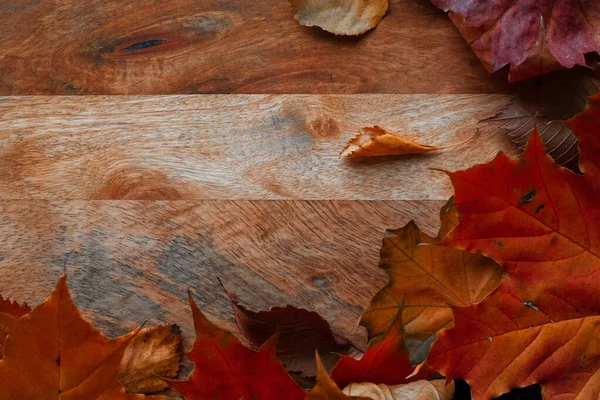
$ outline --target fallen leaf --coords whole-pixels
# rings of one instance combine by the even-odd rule
[[[406,384],[389,386],[382,384],[378,385],[371,383],[352,383],[343,390],[344,394],[352,396],[363,396],[375,400],[452,400],[455,391],[454,382],[450,382],[447,386],[444,379],[430,381],[421,380]]]
[[[369,397],[360,397],[352,396],[352,397],[345,395],[327,373],[319,357],[318,353],[316,353],[317,375],[317,383],[311,391],[306,395],[305,400],[344,400],[348,399],[363,400],[371,400]]]
[[[191,306],[196,334],[196,338],[192,350],[186,355],[196,365],[188,381],[170,381],[170,386],[181,392],[186,400],[203,400],[207,399],[234,400],[277,400],[284,399],[295,400],[304,398],[304,392],[294,381],[277,358],[275,353],[277,336],[273,336],[256,351],[247,348],[231,333],[219,328],[209,321],[200,311],[190,295],[189,301]]]
[[[597,70],[579,68],[570,70],[553,72],[541,78],[526,80],[516,93],[513,102],[498,115],[488,120],[501,123],[501,127],[506,130],[511,140],[519,149],[523,150],[535,127],[538,126],[539,132],[549,154],[558,164],[573,170],[577,169],[578,159],[577,141],[571,130],[561,121],[571,118],[585,110],[588,96],[595,94],[600,90],[600,76]]]
[[[169,388],[168,384],[161,378],[175,378],[180,368],[182,339],[180,330],[177,325],[167,325],[142,329],[127,346],[119,370],[119,380],[127,393],[154,393]]]
[[[331,377],[339,386],[344,387],[354,382],[370,382],[376,384],[394,385],[426,378],[430,376],[432,371],[426,367],[419,370],[415,376],[407,377],[412,374],[415,368],[411,365],[408,354],[403,344],[400,328],[401,323],[397,322],[390,325],[390,330],[383,335],[371,340],[365,354],[358,360],[349,356],[343,355],[331,373]]]
[[[282,307],[274,307],[267,311],[256,312],[249,310],[239,303],[235,295],[229,294],[234,310],[237,325],[250,344],[258,348],[271,338],[275,333],[279,334],[276,353],[279,359],[288,371],[298,372],[303,376],[315,376],[314,353],[316,349],[323,355],[322,359],[326,368],[333,368],[339,357],[336,353],[344,354],[354,348],[350,342],[332,333],[329,325],[318,313],[290,306]]]
[[[358,135],[351,139],[341,152],[341,156],[350,157],[358,157],[381,156],[398,155],[417,154],[439,150],[438,148],[433,146],[423,145],[412,140],[408,139],[397,133],[382,128],[378,126],[361,128]]]
[[[289,0],[294,13],[294,17],[301,25],[310,26],[316,26],[326,31],[339,35],[359,35],[375,27],[383,18],[388,8],[388,0]]]
[[[390,279],[389,284],[377,293],[370,306],[363,314],[361,324],[367,329],[370,338],[376,337],[388,330],[394,321],[402,323],[398,329],[403,332],[404,344],[409,351],[412,364],[418,364],[424,361],[439,330],[452,326],[453,318],[451,306],[466,306],[479,302],[499,284],[502,273],[501,267],[494,261],[481,255],[468,253],[462,250],[439,245],[438,240],[428,236],[419,230],[415,223],[411,221],[404,227],[397,230],[387,231],[384,237],[379,266],[386,271]],[[440,236],[444,236],[456,225],[456,214],[452,203],[448,203],[441,211],[442,226]]]
[[[449,174],[453,183],[460,223],[446,238],[447,245],[485,254],[502,264],[504,275],[499,287],[479,304],[464,308],[454,308],[455,327],[439,333],[439,339],[432,347],[427,363],[450,379],[461,377],[471,384],[473,400],[493,398],[514,388],[541,383],[543,399],[594,399],[600,396],[600,212],[600,176],[597,171],[600,164],[600,95],[596,95],[585,112],[567,123],[580,141],[580,168],[584,175],[578,175],[556,165],[547,154],[537,132],[533,133],[523,157],[511,159],[502,154],[489,163]]]
[[[7,314],[0,314],[0,323],[7,328],[8,334],[5,343],[5,356],[0,362],[0,399],[108,400],[129,399],[145,399],[144,395],[126,395],[117,378],[120,361],[129,342],[136,336],[137,330],[116,339],[105,338],[83,319],[72,301],[67,288],[66,278],[63,274],[50,298],[19,319]]]
[[[0,313],[5,313],[10,315],[16,318],[19,318],[24,315],[31,311],[31,307],[28,306],[27,303],[19,304],[18,302],[3,298],[4,297],[0,296]],[[7,333],[3,326],[0,326],[0,358],[2,358],[4,351],[4,344]]]
[[[576,65],[586,65],[585,54],[600,51],[600,45],[600,3],[594,0],[499,0],[474,1],[470,0],[431,0],[437,7],[450,12],[449,16],[481,61],[490,72],[494,72],[510,64],[509,80],[514,81],[524,79],[559,69],[570,68]]]

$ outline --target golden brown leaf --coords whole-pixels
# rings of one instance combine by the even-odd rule
[[[336,384],[330,377],[324,367],[318,354],[316,352],[317,374],[317,383],[311,391],[306,395],[305,400],[346,400],[350,399],[361,400],[371,400],[367,397],[362,397],[348,396],[342,392]]]
[[[341,152],[341,156],[352,157],[364,157],[379,156],[400,155],[417,154],[439,150],[439,148],[421,144],[406,138],[399,134],[382,128],[378,126],[361,128],[358,135],[351,139]]]
[[[119,370],[119,380],[127,393],[155,393],[170,387],[162,378],[175,378],[179,370],[182,353],[182,342],[181,331],[177,325],[167,325],[142,329],[129,344],[126,349]]]
[[[409,351],[412,364],[418,364],[425,359],[438,331],[452,325],[453,317],[451,306],[464,306],[479,302],[499,284],[502,274],[502,268],[490,259],[478,254],[471,254],[462,250],[439,245],[438,240],[430,237],[420,231],[413,221],[401,229],[386,232],[381,252],[380,267],[386,271],[390,278],[389,284],[376,294],[361,320],[361,324],[367,328],[370,338],[379,336],[387,331],[392,323],[400,323],[405,345]],[[456,225],[456,217],[453,205],[449,203],[441,211],[442,227],[440,232],[443,236]]]
[[[19,318],[24,315],[31,311],[31,309],[27,303],[23,303],[22,305],[15,301],[11,301],[10,299],[6,299],[0,296],[0,313],[5,313],[11,315],[16,318]],[[0,326],[0,358],[2,358],[4,351],[4,344],[7,332],[4,327]]]
[[[454,394],[455,388],[453,380],[447,386],[445,379],[432,380],[434,381],[421,380],[407,384],[387,386],[382,384],[378,385],[371,383],[354,383],[346,387],[343,391],[344,394],[355,396],[364,396],[374,400],[451,400]]]
[[[384,16],[388,8],[388,0],[290,0],[291,7],[295,14],[295,18],[301,25],[310,26],[316,26],[326,31],[339,35],[359,35],[375,27],[381,20]]]
[[[117,378],[119,365],[126,347],[136,334],[137,330],[116,339],[107,339],[84,320],[69,295],[65,276],[63,274],[50,298],[19,319],[7,314],[0,314],[0,323],[7,328],[8,334],[6,339],[4,357],[0,362],[0,400],[30,399],[83,400],[107,400],[144,399],[144,395],[127,395]]]

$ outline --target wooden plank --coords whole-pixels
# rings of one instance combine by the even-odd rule
[[[217,281],[219,275],[228,290],[235,291],[242,302],[255,309],[289,304],[317,311],[329,321],[335,331],[364,345],[364,331],[357,331],[358,318],[373,296],[387,281],[385,274],[377,268],[380,245],[385,229],[400,227],[413,218],[426,232],[433,234],[437,231],[439,209],[445,202],[435,201],[33,201],[0,201],[0,294],[36,305],[44,300],[64,271],[68,271],[68,281],[77,304],[85,310],[84,314],[106,333],[112,335],[121,334],[150,317],[150,323],[165,322],[180,324],[189,339],[193,334],[186,290],[193,287],[200,306],[224,326],[232,327],[231,307]]]
[[[150,97],[94,96],[1,98],[0,107],[0,199],[275,199],[380,200],[446,199],[453,193],[446,175],[431,169],[457,170],[490,160],[501,150],[510,153],[515,151],[504,134],[495,126],[480,124],[481,133],[466,144],[427,155],[352,161],[339,158],[339,152],[360,127],[378,124],[431,145],[448,146],[470,137],[476,132],[478,121],[496,114],[510,101],[507,95],[201,95]]]
[[[336,37],[318,29],[299,26],[286,1],[220,0],[88,0],[84,1],[8,0],[0,6],[2,49],[0,56],[0,95],[50,94],[172,94],[201,93],[497,93],[510,91],[505,72],[490,77],[446,15],[428,1],[391,0],[389,13],[375,30],[360,37]]]

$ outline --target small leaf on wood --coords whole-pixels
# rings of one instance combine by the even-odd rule
[[[282,307],[274,307],[267,311],[254,312],[241,305],[234,294],[229,294],[234,310],[237,325],[242,333],[251,344],[257,348],[261,346],[276,333],[280,334],[277,344],[277,355],[287,370],[298,373],[302,376],[316,376],[314,357],[315,348],[323,355],[322,360],[327,369],[333,368],[339,358],[338,354],[345,354],[350,350],[354,348],[349,341],[334,334],[329,325],[318,313],[290,306]]]
[[[3,298],[4,297],[0,296],[0,313],[5,313],[10,315],[16,318],[19,318],[24,315],[31,311],[31,307],[27,303],[19,304],[18,302]],[[6,337],[7,333],[3,326],[0,325],[0,358],[2,358],[4,351],[4,344]]]
[[[571,118],[577,114],[583,112],[587,103],[587,97],[596,93],[600,90],[600,74],[598,70],[577,68],[572,70],[562,71],[557,71],[539,78],[525,81],[515,95],[513,102],[498,115],[488,120],[501,123],[501,127],[506,130],[512,142],[518,147],[523,150],[536,125],[548,152],[558,164],[573,170],[577,170],[578,156],[577,140],[571,130],[561,121]]]
[[[291,7],[295,14],[295,18],[301,25],[310,26],[316,26],[326,31],[339,35],[359,35],[375,27],[381,20],[384,16],[388,8],[388,0],[290,0]]]
[[[177,325],[166,325],[142,329],[129,344],[125,351],[119,370],[119,380],[125,389],[126,393],[154,393],[168,388],[168,384],[161,378],[175,378],[179,370],[182,353],[182,342],[181,331]]]
[[[455,390],[455,386],[453,381],[449,382],[447,386],[445,378],[431,381],[420,380],[406,384],[388,386],[382,384],[378,385],[371,383],[353,383],[344,388],[343,393],[353,396],[362,396],[367,397],[373,400],[452,400]]]
[[[358,135],[351,139],[341,152],[341,156],[350,157],[366,157],[379,156],[400,155],[417,154],[440,150],[437,147],[421,144],[405,137],[395,132],[384,129],[378,126],[361,128]]]

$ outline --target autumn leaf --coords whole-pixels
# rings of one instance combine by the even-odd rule
[[[439,149],[437,147],[420,144],[397,133],[382,128],[378,126],[361,128],[358,135],[351,139],[341,152],[341,156],[350,157],[365,157],[378,156],[399,155],[416,154],[434,151]]]
[[[344,387],[354,382],[370,382],[376,384],[394,385],[426,378],[430,376],[432,371],[426,367],[421,369],[417,374],[409,379],[406,378],[412,374],[415,368],[411,365],[408,354],[402,342],[402,333],[400,329],[401,323],[396,322],[391,325],[388,332],[383,335],[371,340],[365,354],[358,360],[346,355],[342,356],[332,372],[331,377],[339,386]]]
[[[541,383],[543,399],[594,399],[600,396],[600,205],[600,185],[598,171],[600,164],[600,95],[596,95],[585,112],[567,123],[580,140],[580,168],[585,175],[578,175],[556,165],[546,153],[539,135],[534,133],[523,156],[513,160],[501,154],[490,163],[450,174],[454,187],[460,223],[449,235],[446,241],[449,246],[485,254],[499,262],[505,270],[499,287],[481,303],[464,308],[454,308],[455,326],[439,334],[439,338],[432,348],[427,362],[450,379],[461,377],[471,384],[473,399],[490,399],[514,388]]]
[[[561,121],[571,118],[585,110],[588,96],[596,94],[600,89],[600,78],[599,71],[585,68],[578,68],[570,70],[554,72],[539,78],[526,80],[516,93],[513,102],[498,115],[487,121],[498,122],[506,131],[513,144],[523,150],[535,127],[538,126],[539,132],[549,154],[558,164],[577,171],[578,160],[577,140],[569,128]]]
[[[31,309],[27,303],[19,304],[18,302],[3,298],[4,297],[0,296],[0,313],[5,313],[10,315],[16,318],[19,318],[24,315],[30,312]],[[4,353],[4,344],[7,333],[3,326],[0,326],[0,359]]]
[[[494,72],[510,64],[509,80],[514,81],[577,65],[586,65],[585,54],[600,51],[600,3],[594,0],[519,0],[483,1],[461,0],[431,0],[437,7],[450,12],[450,17],[465,39],[488,70]]]
[[[190,295],[189,301],[192,311],[196,336],[192,351],[186,355],[196,365],[188,381],[170,381],[171,386],[182,393],[186,400],[203,400],[211,398],[223,400],[274,400],[287,399],[292,400],[304,398],[304,391],[294,382],[276,356],[276,335],[263,344],[258,351],[251,350],[242,345],[236,337],[229,332],[219,328],[209,321],[200,311]]]
[[[105,338],[83,319],[72,301],[67,288],[66,278],[63,274],[54,292],[46,301],[18,319],[8,314],[0,314],[0,324],[7,328],[8,334],[5,343],[5,354],[0,363],[0,399],[114,400],[123,399],[144,399],[144,395],[126,395],[117,378],[120,361],[129,342],[136,336],[137,330],[116,339]]]
[[[267,311],[254,312],[241,305],[234,294],[228,293],[234,309],[236,321],[240,331],[252,345],[258,348],[270,339],[275,333],[279,335],[276,354],[288,371],[298,372],[303,376],[315,376],[314,352],[318,349],[326,368],[333,368],[339,357],[337,353],[344,354],[354,348],[349,341],[334,334],[329,325],[318,313],[290,306],[282,307],[274,307]]]
[[[360,400],[372,400],[368,397],[349,396],[343,393],[333,380],[329,376],[319,357],[318,353],[316,353],[317,375],[317,383],[311,391],[306,395],[305,400],[345,400],[349,399]]]
[[[444,246],[438,244],[439,239],[432,238],[420,231],[413,221],[398,230],[387,231],[384,238],[379,267],[386,271],[390,278],[389,284],[374,297],[369,308],[363,314],[360,324],[367,328],[370,338],[379,336],[389,329],[394,320],[402,324],[397,329],[403,333],[405,345],[410,353],[412,364],[418,364],[424,361],[439,330],[449,327],[453,322],[451,306],[465,306],[479,302],[499,284],[503,272],[498,264],[483,256]],[[445,236],[457,223],[454,205],[450,202],[442,209],[440,217],[442,221],[440,236]]]
[[[387,386],[382,384],[378,385],[371,383],[353,383],[346,387],[342,392],[347,395],[354,396],[363,396],[375,400],[452,400],[455,391],[454,382],[449,382],[447,386],[444,379],[430,381],[424,380],[419,380],[408,384]]]
[[[359,35],[375,27],[381,20],[384,16],[388,8],[388,0],[289,0],[294,13],[294,17],[301,25],[310,26],[316,26],[326,31],[339,35]]]
[[[125,351],[119,369],[119,380],[127,393],[155,393],[170,387],[163,378],[175,378],[180,368],[182,339],[180,330],[177,325],[167,325],[142,329],[131,341]]]

